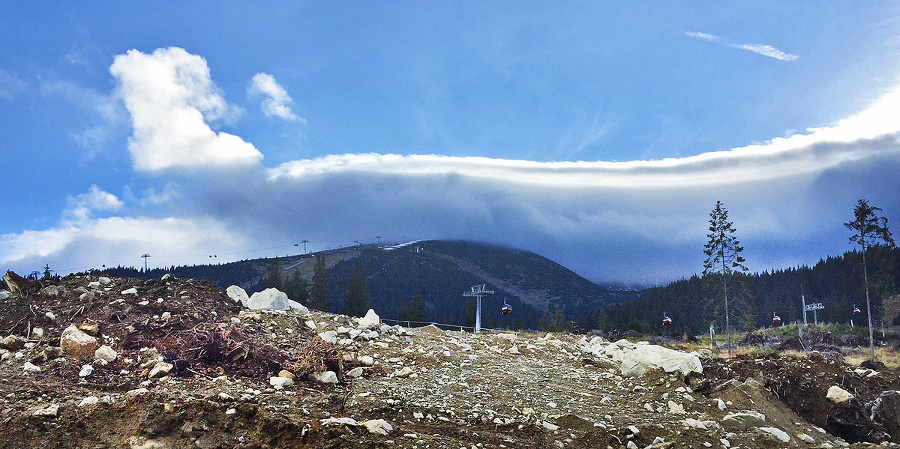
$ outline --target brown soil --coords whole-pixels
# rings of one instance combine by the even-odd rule
[[[23,338],[7,340],[0,372],[0,448],[53,447],[108,448],[205,448],[378,447],[485,448],[724,447],[723,439],[732,447],[839,447],[848,444],[822,429],[841,431],[828,421],[834,407],[824,397],[829,386],[838,384],[866,403],[884,390],[900,388],[897,372],[887,370],[868,378],[829,352],[702,359],[705,373],[686,377],[653,370],[640,377],[622,377],[613,362],[581,352],[579,334],[471,334],[441,331],[432,327],[413,329],[383,326],[378,337],[370,342],[360,337],[330,345],[317,336],[317,332],[357,326],[349,317],[315,312],[306,315],[244,310],[212,283],[183,279],[140,280],[112,278],[110,284],[96,285],[102,273],[86,273],[34,283],[17,282],[20,289],[0,304],[0,337],[15,335]],[[112,346],[120,356],[107,366],[66,356],[59,348],[60,335],[69,324],[98,326],[100,343]],[[792,438],[786,444],[754,428],[733,428],[721,423],[728,412],[757,411],[766,416],[765,425],[782,429]],[[141,362],[151,347],[175,367],[169,375],[151,380]],[[343,382],[334,387],[306,381],[306,374],[327,370],[337,371]],[[295,385],[276,391],[268,380],[284,368],[298,376]],[[360,422],[382,418],[393,427],[387,435],[371,433]],[[351,418],[358,424],[332,425],[325,418]],[[81,366],[90,362],[95,370],[89,377],[78,377]],[[364,376],[355,379],[344,375],[355,367],[364,367]],[[40,367],[40,372],[24,373],[25,361]],[[80,405],[84,397],[98,397],[96,405]],[[374,367],[359,361],[372,356]],[[135,287],[138,294],[121,293]],[[855,436],[842,435],[850,443]]]

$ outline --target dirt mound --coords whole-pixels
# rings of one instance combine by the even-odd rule
[[[841,423],[850,423],[843,439],[877,441],[871,423],[856,427],[861,410],[849,409],[842,416],[824,397],[829,386],[838,385],[853,393],[862,405],[886,390],[900,387],[897,373],[886,369],[877,375],[847,365],[832,352],[815,352],[795,357],[776,354],[703,359],[704,372],[686,376],[651,369],[641,376],[626,376],[609,356],[584,350],[594,336],[566,334],[472,334],[429,327],[411,331],[397,326],[364,326],[352,318],[333,314],[244,310],[211,283],[169,277],[151,280],[111,278],[96,272],[38,281],[9,276],[16,287],[0,307],[0,448],[38,447],[223,448],[326,448],[401,447],[460,448],[722,447],[736,444],[749,449],[786,446],[835,447],[847,445],[822,429],[839,434]],[[110,363],[67,355],[60,345],[60,336],[71,324],[81,328],[118,353]],[[306,374],[323,375],[327,370],[335,373],[312,382]],[[894,410],[896,404],[886,402],[882,408]],[[157,372],[160,365],[170,365],[169,371]]]
[[[813,351],[803,355],[791,356],[774,353],[761,357],[738,355],[729,359],[704,359],[704,377],[710,381],[709,388],[735,379],[742,380],[753,379],[774,395],[777,399],[806,420],[850,442],[866,441],[873,442],[886,441],[883,429],[869,419],[864,404],[872,403],[883,391],[900,389],[900,379],[897,372],[885,369],[874,376],[871,370],[855,368],[842,362],[842,358],[828,352]],[[826,398],[827,389],[835,385],[853,393],[856,398],[853,403],[837,405]]]
[[[157,427],[168,424],[149,422],[157,419],[154,404],[185,407],[187,415],[202,413],[211,405],[193,402],[197,394],[204,398],[211,379],[226,379],[231,386],[223,398],[249,394],[235,388],[250,389],[252,396],[267,388],[268,378],[286,369],[300,380],[310,373],[331,370],[340,373],[359,364],[345,356],[345,350],[318,337],[315,332],[293,315],[266,311],[246,311],[212,282],[170,277],[148,280],[108,277],[98,271],[40,280],[29,280],[10,272],[4,278],[11,295],[0,303],[0,348],[4,363],[0,364],[0,410],[0,432],[23,437],[0,440],[0,447],[23,447],[43,440],[48,447],[71,446],[63,437],[74,432],[84,441],[123,443],[117,436],[124,420]],[[77,326],[97,340],[97,344],[115,348],[115,359],[108,363],[92,357],[81,359],[66,355],[60,347],[60,337],[68,326]],[[106,398],[85,412],[76,406],[84,397]],[[265,425],[271,425],[263,410],[245,410],[246,415],[263,417]],[[174,388],[171,394],[144,392],[156,386]],[[164,360],[167,365],[159,375],[151,375],[151,369]],[[54,418],[49,424],[34,420],[43,413]],[[161,394],[165,397],[158,403],[148,398]],[[318,386],[311,382],[307,388],[314,392]],[[90,365],[89,374],[82,375],[85,365]],[[49,404],[35,409],[34,404]]]

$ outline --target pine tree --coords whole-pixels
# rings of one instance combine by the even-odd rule
[[[722,277],[722,295],[724,300],[726,324],[726,334],[730,334],[731,327],[730,322],[728,298],[728,278],[733,271],[746,272],[747,268],[743,264],[746,260],[739,254],[744,250],[734,235],[735,230],[732,223],[728,221],[728,213],[721,201],[717,201],[713,210],[710,214],[710,221],[708,241],[704,248],[705,259],[703,274],[720,273]]]
[[[879,217],[877,213],[882,212],[880,208],[869,205],[867,200],[859,199],[854,210],[854,220],[843,224],[854,233],[849,239],[851,243],[859,245],[861,250],[867,311],[870,348],[874,359],[875,355],[869,283],[866,256],[869,248],[883,246],[893,247],[895,243],[887,226],[887,218]]]
[[[284,282],[284,291],[290,299],[305,305],[309,304],[310,297],[309,292],[309,282],[304,278],[303,278],[299,272],[295,272],[290,276],[288,276]]]
[[[420,289],[417,288],[414,296],[409,303],[399,309],[398,314],[398,321],[424,322],[426,320],[425,305],[425,299]]]
[[[328,281],[328,276],[325,257],[322,253],[316,256],[316,262],[313,269],[312,284],[312,288],[310,300],[310,308],[326,312],[330,312]]]
[[[275,288],[279,290],[283,291],[284,285],[280,260],[276,257],[270,267],[266,280],[266,284],[267,288]]]
[[[361,317],[365,315],[369,308],[369,302],[365,290],[365,280],[358,265],[356,266],[348,281],[348,285],[345,294],[345,303],[343,309],[343,315]]]

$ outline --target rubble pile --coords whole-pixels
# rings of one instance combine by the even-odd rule
[[[851,366],[822,355],[715,358],[707,351],[692,353],[641,342],[572,334],[494,333],[473,334],[441,330],[434,326],[408,329],[384,324],[373,310],[360,319],[308,310],[275,290],[254,298],[235,286],[224,292],[213,284],[168,276],[152,280],[109,278],[100,273],[85,273],[35,282],[8,273],[0,310],[0,447],[255,448],[307,447],[528,448],[655,448],[678,447],[743,448],[788,447],[837,448],[898,440],[900,395],[888,390],[898,373]]]

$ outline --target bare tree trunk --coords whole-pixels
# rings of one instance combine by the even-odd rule
[[[726,339],[728,350],[728,356],[731,357],[732,353],[731,347],[730,318],[728,303],[727,279],[727,275],[728,271],[725,261],[724,252],[724,242],[723,244],[722,252],[723,274],[723,290],[725,305],[726,329],[726,333],[727,337]]]
[[[868,326],[870,346],[870,352],[871,350],[873,361],[876,357],[874,345],[873,329],[872,314],[871,310],[870,297],[867,275],[866,250],[865,242],[864,239],[862,245],[863,251],[862,255],[864,271],[864,281],[866,297],[866,301],[868,321]]]

